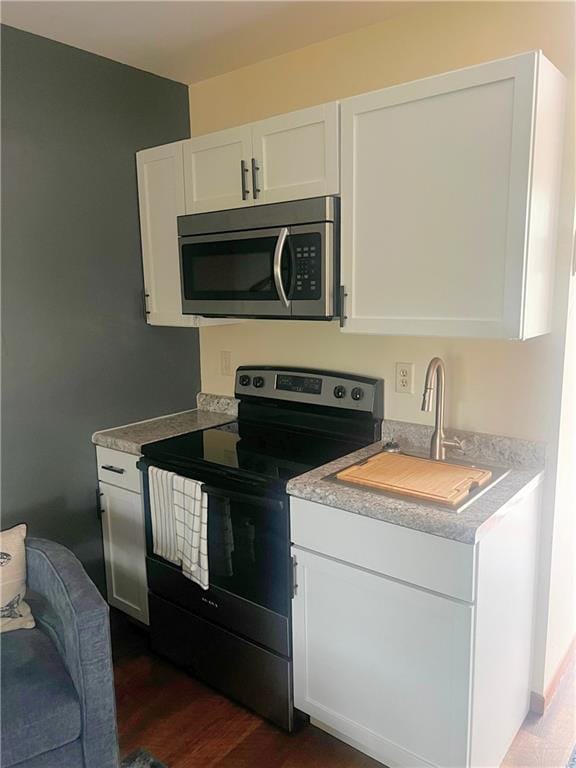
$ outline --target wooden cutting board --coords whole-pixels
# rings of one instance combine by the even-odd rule
[[[335,476],[340,480],[394,493],[454,506],[458,504],[468,496],[471,488],[485,485],[490,479],[492,475],[491,471],[462,465],[452,464],[394,453],[382,452],[359,464],[355,464],[340,472]]]

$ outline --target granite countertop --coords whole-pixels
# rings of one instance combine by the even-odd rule
[[[377,442],[290,480],[286,488],[290,495],[405,527],[473,545],[499,520],[504,506],[517,495],[528,492],[542,481],[546,450],[542,444],[510,438],[472,433],[447,431],[449,436],[456,435],[465,441],[466,450],[451,457],[510,468],[509,473],[460,512],[408,500],[337,481],[331,475],[382,450],[382,442]],[[201,393],[197,397],[198,408],[94,433],[91,440],[96,445],[138,455],[145,444],[187,433],[230,423],[237,418],[238,401],[230,397]],[[382,426],[382,440],[397,439],[403,450],[419,453],[427,449],[431,432],[428,426],[385,420]]]
[[[91,441],[96,445],[132,454],[139,455],[143,445],[187,433],[222,425],[233,421],[237,415],[237,402],[234,398],[224,397],[200,393],[198,397],[198,408],[131,424],[94,433]]]
[[[378,453],[382,448],[382,442],[377,442],[289,481],[287,491],[292,496],[330,506],[361,515],[468,544],[474,544],[500,520],[505,505],[517,495],[527,493],[541,482],[543,477],[543,467],[534,465],[512,467],[509,473],[460,512],[432,505],[406,500],[379,492],[340,482],[330,476],[336,472]]]

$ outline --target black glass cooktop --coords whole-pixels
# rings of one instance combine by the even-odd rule
[[[358,440],[299,432],[259,425],[234,422],[222,426],[186,434],[143,446],[142,450],[145,457],[166,467],[181,471],[186,467],[191,472],[200,467],[215,468],[236,474],[251,475],[285,483],[290,479],[356,450],[367,443]]]

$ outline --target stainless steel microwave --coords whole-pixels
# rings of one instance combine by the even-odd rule
[[[215,317],[280,318],[329,320],[339,315],[339,198],[333,196],[178,217],[178,225],[183,313]]]

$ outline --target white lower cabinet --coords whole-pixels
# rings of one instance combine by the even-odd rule
[[[295,706],[366,747],[370,754],[406,765],[439,765],[460,768],[466,764],[468,707],[470,683],[470,649],[473,615],[472,607],[309,552],[297,551],[298,589],[293,605],[295,674]]]
[[[100,481],[99,486],[108,603],[145,624],[149,624],[148,607],[148,596],[145,557],[146,553],[143,496],[131,488],[130,468],[125,467],[127,457],[134,466],[138,457],[111,450],[97,448],[99,475],[104,471],[117,474],[119,485]],[[110,464],[110,459],[115,459],[117,454],[117,460]],[[106,463],[102,464],[103,456]]]
[[[538,481],[508,502],[506,516],[476,545],[460,543],[307,501],[290,499],[296,582],[293,611],[294,690],[295,706],[310,715],[313,723],[390,767],[435,766],[449,768],[498,768],[529,709],[539,501]]]
[[[104,483],[100,483],[103,539],[108,599],[110,604],[145,624],[149,624],[147,586],[145,562],[145,542],[142,495]]]

